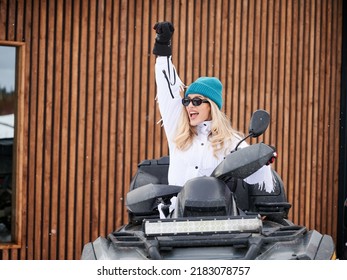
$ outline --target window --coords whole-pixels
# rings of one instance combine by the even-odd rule
[[[21,196],[22,144],[22,130],[23,100],[24,56],[24,43],[16,42],[0,41],[0,248],[15,248],[20,246],[21,240]]]

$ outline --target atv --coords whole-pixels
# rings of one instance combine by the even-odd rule
[[[81,259],[86,260],[118,260],[122,259],[153,260],[197,259],[274,260],[305,259],[326,260],[334,258],[335,246],[332,237],[293,223],[287,218],[291,205],[287,200],[283,183],[279,175],[274,170],[275,189],[270,193],[255,185],[249,185],[243,180],[265,165],[271,164],[277,156],[275,148],[260,142],[240,149],[236,147],[210,175],[191,179],[183,186],[169,185],[167,179],[169,157],[143,161],[138,166],[138,170],[131,182],[130,189],[126,197],[126,203],[129,219],[128,223],[105,237],[100,237],[84,246]],[[270,115],[265,110],[258,110],[252,114],[248,135],[240,143],[250,137],[258,137],[264,133],[270,121]],[[175,208],[170,210],[172,198],[176,198]]]

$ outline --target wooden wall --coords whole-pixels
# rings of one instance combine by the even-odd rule
[[[225,112],[231,116],[235,128],[246,133],[251,112],[259,107],[271,112],[271,125],[262,140],[277,147],[279,157],[274,167],[283,178],[289,200],[293,205],[290,215],[294,222],[330,234],[336,239],[338,170],[342,16],[342,0],[266,0],[262,1],[194,0],[167,1],[55,0],[0,0],[0,40],[21,41],[26,43],[26,57],[24,109],[22,245],[20,249],[0,250],[2,259],[78,259],[85,243],[107,234],[126,222],[127,215],[123,204],[130,180],[136,170],[137,163],[147,158],[155,158],[167,154],[167,146],[162,128],[157,123],[160,119],[155,99],[154,57],[151,53],[155,35],[152,27],[156,21],[172,20],[176,28],[173,43],[174,55],[173,60],[183,81],[188,84],[201,75],[218,75],[225,87]]]

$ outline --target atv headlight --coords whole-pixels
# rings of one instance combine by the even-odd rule
[[[262,229],[262,222],[259,216],[253,217],[241,217],[218,218],[210,219],[212,218],[190,219],[178,219],[156,220],[144,220],[144,231],[147,236],[152,235],[171,235],[217,233],[249,232],[255,232],[259,233]]]

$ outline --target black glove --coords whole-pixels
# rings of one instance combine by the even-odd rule
[[[171,40],[174,30],[172,23],[168,22],[159,22],[154,25],[153,29],[156,30],[156,37],[154,46],[153,50],[153,54],[161,56],[168,56],[172,55],[172,51]]]

